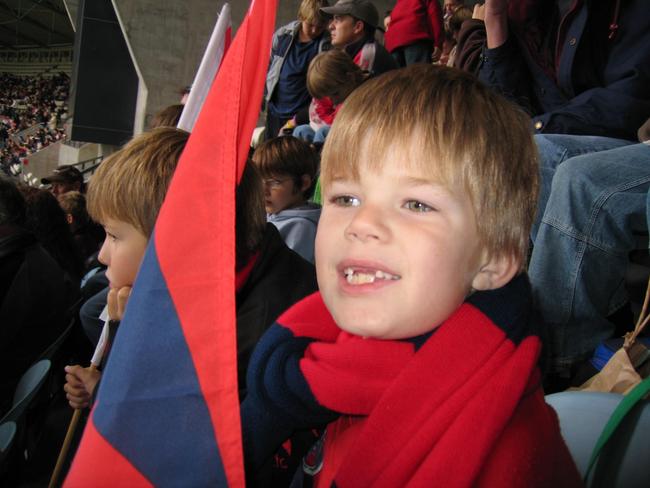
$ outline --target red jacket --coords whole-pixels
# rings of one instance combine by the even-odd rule
[[[400,47],[407,46],[421,40],[432,40],[435,46],[441,47],[443,40],[443,29],[441,8],[437,0],[398,0],[391,14],[390,26],[385,35],[385,46],[389,53]]]

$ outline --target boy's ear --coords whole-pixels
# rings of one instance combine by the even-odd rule
[[[69,225],[71,225],[72,224],[74,219],[73,215],[68,213],[68,214],[64,215],[66,216],[66,220]]]
[[[472,289],[482,291],[496,289],[505,285],[516,275],[520,268],[520,262],[511,255],[501,255],[501,256],[489,258],[488,262],[481,267],[475,276],[472,282]]]
[[[312,179],[309,175],[305,174],[301,176],[301,181],[300,192],[302,193],[308,189],[311,185],[312,183]]]
[[[353,32],[355,35],[358,34],[364,30],[364,25],[363,21],[359,20],[357,20],[354,25],[353,28]]]

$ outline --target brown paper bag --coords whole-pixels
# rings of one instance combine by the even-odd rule
[[[623,346],[613,355],[600,372],[595,375],[579,387],[568,389],[572,391],[589,391],[610,392],[622,394],[626,394],[644,378],[648,375],[650,367],[650,352],[646,346],[635,340],[650,320],[648,313],[648,304],[650,296],[650,283],[649,281],[642,310],[634,330],[626,334]]]

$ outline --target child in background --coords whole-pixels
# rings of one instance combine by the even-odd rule
[[[323,150],[321,173],[324,203],[316,241],[317,278],[320,290],[285,312],[259,342],[249,366],[248,395],[241,412],[247,475],[254,481],[260,467],[293,431],[327,425],[326,433],[305,458],[292,486],[581,486],[579,475],[561,436],[556,415],[545,402],[538,365],[541,346],[533,318],[530,286],[524,270],[530,229],[535,212],[538,187],[537,153],[528,116],[467,74],[451,69],[418,64],[372,79],[353,94],[339,114]]]
[[[307,201],[312,193],[318,163],[316,153],[307,143],[290,136],[285,136],[266,141],[257,148],[252,158],[263,177],[265,205],[268,221],[276,226],[288,247],[292,249],[310,262],[314,263],[314,241],[321,209],[319,205]]]
[[[332,50],[320,54],[313,59],[309,67],[307,75],[307,89],[313,98],[309,108],[309,124],[298,125],[293,132],[293,136],[314,144],[323,144],[338,111],[349,94],[368,78],[368,74],[363,72],[346,52],[342,50]]]

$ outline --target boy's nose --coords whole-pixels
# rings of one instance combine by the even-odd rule
[[[363,242],[372,241],[385,241],[390,234],[389,228],[386,224],[386,219],[381,210],[375,207],[368,205],[362,205],[359,209],[348,225],[345,231],[346,238],[353,240],[358,240]]]
[[[106,237],[99,252],[98,257],[99,262],[107,266],[109,266],[110,262],[110,253],[108,249],[108,243],[107,245],[108,237]]]

